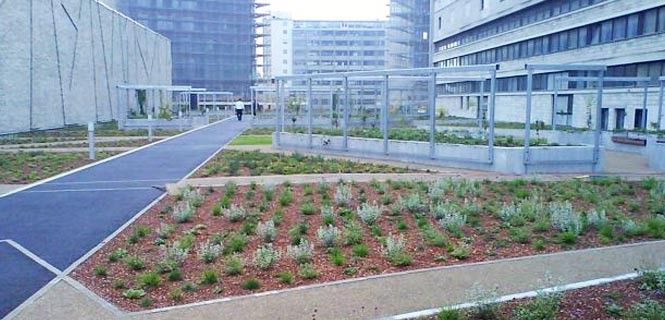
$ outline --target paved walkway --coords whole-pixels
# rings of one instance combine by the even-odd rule
[[[0,184],[0,196],[1,196],[12,191],[16,190],[25,186],[25,185],[6,184]]]
[[[129,319],[143,320],[194,319],[374,319],[421,310],[468,302],[469,288],[479,284],[488,290],[497,288],[499,295],[515,294],[540,289],[551,284],[542,282],[547,276],[558,281],[553,285],[560,285],[618,276],[633,272],[635,268],[662,267],[665,262],[665,241],[661,241],[519,258],[398,273],[298,288],[137,313],[126,313],[106,308],[92,297],[83,293],[68,283],[61,282],[18,315],[17,319]]]
[[[14,194],[0,196],[0,243],[4,243],[5,248],[0,248],[0,301],[0,317],[5,315],[57,275],[60,280],[77,262],[105,239],[123,226],[138,213],[164,193],[154,187],[181,180],[248,126],[248,122],[227,121],[202,128],[118,157],[101,161],[94,165]],[[17,282],[30,289],[16,293],[6,289],[14,287]],[[23,251],[7,246],[8,242],[1,242],[8,239],[23,247]],[[35,259],[22,259],[21,255],[34,254]],[[51,273],[44,277],[43,267],[48,268]]]

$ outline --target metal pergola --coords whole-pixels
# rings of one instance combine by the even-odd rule
[[[231,102],[232,98],[234,94],[232,92],[216,91],[201,91],[192,93],[192,94],[196,96],[196,104],[197,110],[201,110],[202,105],[208,111],[210,111],[207,108],[208,102],[213,109],[217,104],[217,102],[226,103]],[[205,98],[202,103],[201,97]],[[211,97],[211,100],[206,99]],[[219,97],[222,100],[218,100]],[[225,101],[224,98],[227,98]],[[228,99],[230,97],[231,99]]]
[[[652,79],[649,77],[603,77],[603,83],[612,82],[633,82],[637,84],[642,84],[643,88],[642,110],[644,110],[640,121],[645,131],[648,130],[647,123],[647,113],[648,93],[649,85]],[[595,82],[599,80],[595,77],[555,77],[555,87],[552,114],[552,124],[553,130],[556,130],[555,109],[558,105],[559,87],[559,83],[580,82]]]
[[[554,64],[527,64],[525,68],[527,72],[526,111],[524,145],[524,157],[525,174],[528,174],[528,169],[529,165],[570,164],[584,164],[588,163],[593,165],[595,169],[600,160],[600,156],[601,134],[602,130],[600,118],[602,117],[603,91],[607,66],[601,65],[576,65]],[[585,79],[579,81],[594,81],[598,83],[597,92],[596,119],[596,124],[594,132],[594,142],[593,159],[589,161],[547,161],[549,160],[533,161],[531,158],[530,146],[533,85],[533,76],[536,71],[554,72],[559,71],[586,71],[592,73],[596,73],[596,77],[580,77],[574,79]]]
[[[660,88],[659,95],[658,110],[657,129],[659,130],[663,130],[662,121],[663,123],[663,106],[664,102],[665,82],[665,77],[660,77],[659,80]]]
[[[276,117],[276,129],[275,144],[281,145],[280,135],[284,128],[284,124],[286,81],[307,81],[307,122],[308,147],[313,149],[312,128],[312,109],[311,104],[313,89],[313,80],[342,80],[343,86],[344,101],[343,128],[343,151],[349,151],[349,118],[350,114],[349,79],[377,79],[383,82],[380,122],[383,139],[383,152],[386,156],[390,153],[388,140],[389,128],[389,113],[390,81],[397,79],[416,79],[428,81],[428,99],[430,135],[429,139],[430,159],[473,162],[474,160],[440,156],[436,154],[436,144],[435,140],[436,128],[436,101],[437,95],[436,86],[439,81],[458,81],[466,79],[474,79],[471,81],[484,81],[490,78],[489,115],[488,158],[486,161],[477,161],[481,163],[490,164],[494,163],[494,128],[496,87],[496,80],[498,65],[478,65],[474,66],[445,67],[366,71],[276,76],[275,81],[277,96],[277,108],[280,115]],[[485,73],[486,77],[454,77],[455,74],[468,74],[470,73]]]

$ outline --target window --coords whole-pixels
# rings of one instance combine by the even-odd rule
[[[615,130],[623,130],[625,127],[625,121],[626,113],[625,109],[621,108],[617,108],[619,109],[615,109]]]
[[[621,40],[626,38],[626,23],[627,19],[626,17],[622,17],[614,20],[613,31],[613,40]]]
[[[640,15],[638,14],[632,14],[634,15],[630,15],[627,19],[627,33],[626,33],[628,38],[633,38],[639,35],[639,19]]]
[[[647,120],[648,110],[640,109],[636,109],[635,111],[634,126],[635,129],[644,129],[646,126]]]
[[[485,2],[484,0],[480,0],[480,9],[483,10],[484,10],[485,6]]]
[[[442,28],[442,17],[439,17],[438,20],[438,29],[441,30]]]
[[[611,20],[610,21],[606,21],[601,24],[601,43],[608,43],[612,41],[613,34],[612,30],[612,26],[613,24]]]
[[[646,12],[644,18],[643,34],[651,34],[656,32],[657,22],[657,10],[653,9]]]
[[[665,7],[661,7],[659,10],[658,19],[658,31],[661,32],[665,32]]]

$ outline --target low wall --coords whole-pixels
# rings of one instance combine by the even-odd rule
[[[649,160],[649,165],[651,169],[656,171],[665,172],[665,140],[661,144],[655,141],[651,145],[648,156]]]
[[[148,128],[151,124],[154,129],[183,129],[188,130],[204,126],[209,124],[209,116],[198,116],[196,117],[170,120],[162,119],[155,119],[151,120],[145,119],[126,119],[122,125],[121,129],[143,129]]]
[[[596,165],[592,165],[593,151],[593,146],[575,146],[535,147],[531,148],[531,164],[525,167],[523,149],[519,147],[494,147],[494,161],[490,161],[489,146],[451,144],[435,144],[435,159],[430,158],[430,144],[426,142],[388,140],[388,155],[383,152],[383,140],[377,139],[348,137],[348,151],[344,151],[344,138],[340,136],[334,136],[312,135],[312,149],[309,149],[309,138],[307,134],[283,133],[274,133],[273,141],[274,147],[293,150],[305,150],[312,152],[337,154],[341,153],[370,158],[395,160],[440,166],[479,170],[492,171],[508,174],[543,173],[586,173],[602,171],[603,159]],[[280,145],[277,144],[277,134],[280,134]]]

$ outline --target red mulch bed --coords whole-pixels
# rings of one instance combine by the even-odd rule
[[[364,228],[363,242],[369,247],[369,255],[364,258],[352,257],[352,247],[342,246],[347,264],[335,267],[315,233],[323,221],[320,213],[306,217],[300,211],[300,203],[307,200],[312,201],[318,210],[321,206],[322,196],[318,193],[316,184],[312,184],[313,194],[305,197],[302,185],[293,185],[294,203],[284,208],[284,217],[279,227],[274,246],[284,254],[277,264],[267,270],[260,270],[251,264],[252,253],[263,243],[257,235],[251,235],[243,254],[246,261],[244,273],[238,276],[226,276],[223,271],[225,257],[221,256],[213,263],[207,265],[197,257],[196,249],[212,235],[241,229],[243,222],[233,223],[223,216],[216,217],[212,216],[212,208],[223,196],[223,188],[200,189],[205,199],[190,223],[176,224],[167,209],[174,205],[174,198],[168,197],[151,209],[136,222],[74,271],[73,276],[102,297],[124,309],[132,311],[183,304],[225,297],[236,296],[313,284],[401,271],[516,257],[648,240],[647,236],[601,242],[596,232],[591,229],[579,237],[575,245],[563,245],[555,242],[556,232],[552,230],[541,233],[533,232],[531,239],[539,238],[547,240],[545,249],[538,251],[530,244],[521,244],[511,240],[504,224],[490,213],[481,211],[477,225],[467,225],[463,227],[465,237],[461,239],[441,228],[433,218],[429,218],[430,224],[441,233],[445,235],[454,246],[468,241],[470,250],[469,258],[462,260],[453,258],[446,248],[429,246],[424,240],[414,216],[404,211],[399,217],[403,218],[408,227],[401,232],[397,227],[398,217],[390,216],[387,209],[378,222],[383,236],[400,233],[405,236],[407,250],[412,258],[412,263],[406,267],[393,266],[383,254],[380,237],[373,236],[367,226],[354,214],[352,219]],[[155,288],[146,288],[146,294],[152,301],[151,306],[140,306],[140,300],[125,299],[122,294],[125,289],[115,289],[112,285],[114,279],[123,279],[126,288],[136,288],[136,275],[146,271],[154,271],[160,256],[160,247],[154,243],[158,236],[157,231],[162,224],[171,224],[177,229],[168,240],[169,244],[185,232],[199,225],[205,225],[205,229],[199,231],[195,243],[182,267],[183,281],[169,282],[165,275],[161,275],[161,284]],[[298,273],[299,265],[284,253],[290,242],[288,231],[293,225],[302,221],[308,221],[309,229],[306,236],[315,246],[313,262],[320,275],[317,279],[309,280],[303,279]],[[285,186],[276,186],[274,196],[266,211],[259,214],[257,209],[263,198],[262,186],[258,186],[254,198],[247,200],[246,195],[251,187],[238,187],[232,203],[258,212],[260,221],[270,220],[279,206],[278,198]],[[174,301],[168,296],[172,289],[181,287],[184,282],[200,283],[202,270],[212,268],[219,271],[220,281],[217,285],[199,284],[196,292],[184,292],[180,301]],[[130,255],[140,255],[145,261],[146,269],[134,272],[122,261],[110,263],[107,256],[118,248],[125,248]],[[504,189],[491,188],[490,183],[481,184],[481,194],[472,201],[481,205],[487,201],[506,201],[512,198]],[[367,184],[358,183],[352,187],[354,196],[350,208],[357,208],[360,188],[364,189],[369,203],[380,200],[380,195]],[[150,226],[151,234],[130,245],[127,240],[138,225]],[[253,291],[242,289],[241,284],[250,277],[260,280],[261,288]],[[277,273],[289,271],[295,276],[293,284],[283,284],[276,277]],[[404,196],[416,191],[416,186],[413,190],[388,188],[390,194],[396,202],[400,194]],[[644,205],[638,212],[624,212],[637,221],[648,214]],[[635,184],[635,198],[644,203],[647,192]],[[93,271],[96,266],[106,266],[108,275],[96,276]],[[578,199],[573,199],[576,209],[587,209],[591,206]],[[343,218],[336,214],[336,224],[340,231],[344,229]],[[330,199],[334,199],[336,185],[331,184],[328,192]],[[464,198],[449,194],[448,199],[464,203]],[[526,227],[533,227],[529,221]]]

